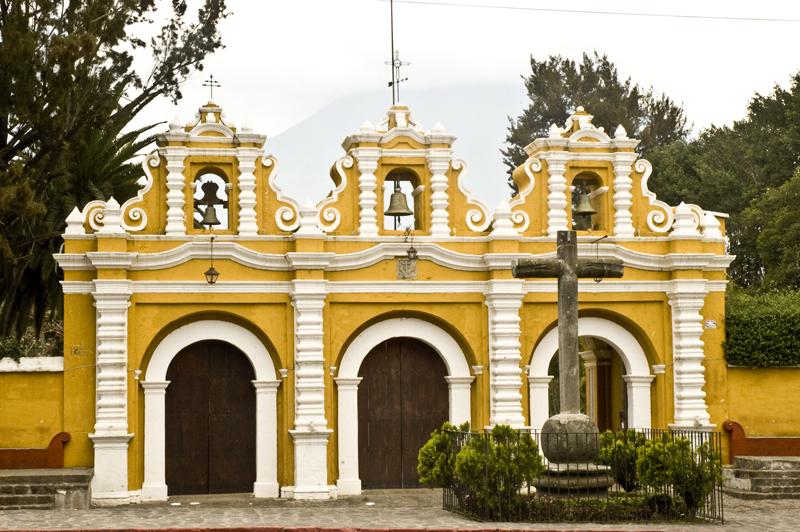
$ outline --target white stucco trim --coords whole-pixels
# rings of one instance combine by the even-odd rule
[[[10,358],[4,358],[0,359],[0,373],[13,373],[18,372],[22,373],[35,372],[63,372],[64,368],[64,357],[21,357],[18,362]]]
[[[625,379],[630,393],[635,387],[635,393],[629,395],[628,423],[630,428],[651,428],[651,396],[649,384],[653,379],[644,350],[634,336],[622,326],[610,320],[594,317],[579,318],[578,328],[580,336],[591,336],[602,340],[608,344],[618,353],[624,364],[626,373]],[[558,349],[558,331],[555,326],[541,339],[534,350],[530,364],[529,393],[531,426],[536,429],[540,429],[545,420],[549,417],[549,403],[546,382],[549,364]]]
[[[377,323],[363,330],[350,344],[342,357],[336,379],[338,404],[338,447],[339,475],[337,486],[339,495],[356,495],[361,493],[358,458],[358,411],[357,390],[360,379],[358,373],[361,365],[368,354],[375,346],[391,338],[406,337],[418,339],[428,344],[441,356],[447,368],[447,379],[449,394],[449,421],[457,425],[469,420],[471,409],[470,384],[474,378],[470,373],[467,359],[461,348],[449,333],[429,322],[416,318],[392,318]]]
[[[145,422],[144,445],[145,465],[141,501],[167,500],[167,488],[165,477],[165,395],[169,382],[166,378],[168,368],[173,359],[182,349],[196,342],[207,340],[220,340],[231,344],[243,352],[254,368],[255,378],[253,384],[256,390],[256,480],[254,486],[255,497],[278,497],[277,468],[277,419],[276,394],[280,381],[277,377],[273,362],[265,346],[252,332],[236,324],[219,320],[201,320],[182,326],[168,334],[159,344],[154,351],[141,384],[145,394]]]

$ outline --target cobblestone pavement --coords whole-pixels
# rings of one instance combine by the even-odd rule
[[[800,500],[749,501],[726,497],[724,503],[726,525],[699,525],[677,524],[670,525],[580,524],[537,524],[479,523],[441,509],[441,491],[422,489],[417,490],[372,490],[359,497],[320,502],[279,500],[257,500],[245,495],[173,497],[166,503],[132,505],[112,508],[96,508],[88,510],[24,510],[0,511],[0,529],[20,530],[31,529],[77,529],[94,528],[117,529],[241,527],[411,528],[464,529],[607,530],[663,531],[686,530],[701,532],[727,530],[800,531]]]

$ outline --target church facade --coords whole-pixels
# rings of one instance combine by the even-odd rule
[[[265,150],[266,136],[229,124],[219,107],[209,101],[190,124],[171,124],[143,163],[146,175],[138,195],[121,205],[113,199],[94,202],[69,215],[58,263],[64,271],[64,351],[60,429],[73,437],[65,449],[66,467],[93,467],[92,496],[97,503],[161,500],[178,493],[252,492],[258,497],[326,498],[360,493],[363,488],[415,486],[416,452],[431,430],[446,420],[482,429],[499,423],[539,429],[550,414],[556,347],[556,279],[514,280],[509,266],[514,259],[554,256],[556,231],[577,228],[580,256],[621,258],[625,268],[622,279],[580,280],[579,319],[587,411],[602,428],[718,428],[725,419],[724,296],[726,286],[725,215],[690,205],[668,206],[647,188],[652,166],[634,152],[637,142],[620,127],[609,137],[583,108],[527,147],[528,159],[512,174],[518,193],[490,210],[463,188],[466,163],[453,156],[454,137],[439,124],[424,130],[404,105],[392,106],[379,126],[366,122],[343,142],[344,154],[331,167],[332,192],[318,203],[299,204],[280,191],[278,161]]]

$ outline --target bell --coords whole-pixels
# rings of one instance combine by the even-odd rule
[[[573,211],[573,228],[576,230],[588,230],[592,229],[592,217],[597,211],[592,207],[588,193],[582,193],[579,198],[577,207]]]
[[[201,225],[206,226],[213,226],[220,225],[220,221],[217,216],[216,209],[214,205],[207,205],[202,217]]]
[[[394,190],[390,197],[389,206],[383,215],[399,217],[413,215],[413,211],[409,208],[406,197],[401,191],[399,181],[395,180]]]

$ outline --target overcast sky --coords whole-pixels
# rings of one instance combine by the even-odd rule
[[[754,92],[769,92],[775,83],[786,84],[791,73],[800,69],[800,22],[763,22],[564,13],[412,4],[395,1],[395,43],[403,59],[410,61],[408,86],[419,89],[468,82],[518,83],[520,75],[529,72],[529,55],[542,59],[554,53],[578,59],[583,51],[607,53],[623,75],[663,92],[682,104],[696,128],[726,123],[742,116],[746,103]],[[385,87],[390,74],[384,62],[389,57],[389,3],[381,0],[227,0],[233,14],[220,26],[225,48],[206,59],[206,70],[186,82],[180,115],[191,115],[208,94],[200,84],[210,72],[224,84],[217,99],[231,117],[249,116],[251,124],[273,136],[339,97]],[[533,0],[459,0],[468,4],[618,11],[689,15],[800,19],[800,3],[774,0],[748,1],[673,0],[669,2],[612,1],[567,1],[556,3]],[[176,113],[165,101],[151,110],[152,116]]]
[[[440,0],[449,3],[661,14],[795,19],[790,22],[673,18],[569,13],[418,4],[395,0],[395,44],[403,59],[412,62],[404,71],[409,89],[423,89],[467,83],[519,84],[521,75],[529,73],[529,56],[544,59],[553,53],[578,59],[583,51],[606,53],[626,78],[665,93],[683,106],[695,132],[711,124],[727,124],[744,116],[748,100],[757,92],[768,93],[776,83],[787,86],[790,75],[800,70],[800,2],[770,0],[750,1],[673,0],[668,2],[573,0],[556,3],[533,0]],[[381,0],[227,0],[232,14],[220,27],[225,47],[206,59],[206,69],[186,82],[178,108],[165,101],[155,103],[140,120],[190,119],[199,105],[209,98],[201,82],[211,73],[223,83],[213,99],[224,107],[228,118],[238,124],[246,123],[273,137],[337,99],[357,93],[386,89],[387,105],[392,95],[385,87],[391,73],[383,63],[389,58],[389,3]],[[365,119],[378,120],[386,110],[382,108],[352,119],[353,129]]]

